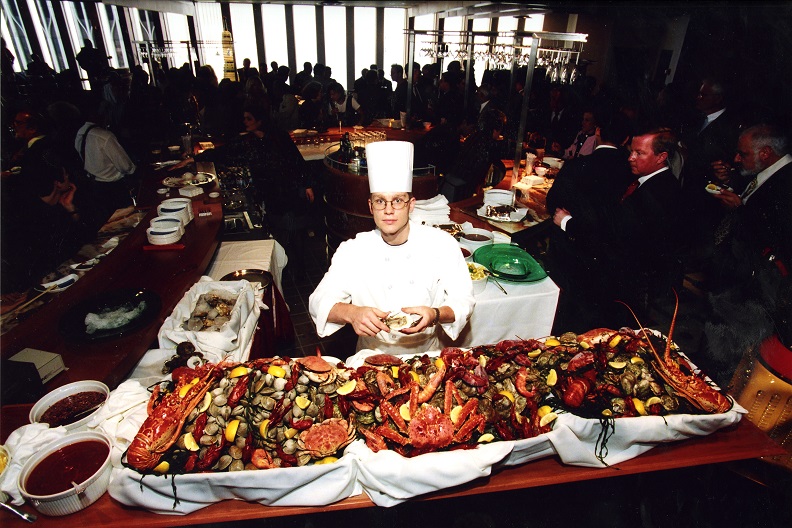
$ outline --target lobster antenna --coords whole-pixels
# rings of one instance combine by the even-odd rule
[[[621,304],[627,308],[633,317],[647,341],[654,354],[657,355],[657,352],[652,343],[645,329],[635,313],[631,307],[626,303],[618,299],[614,301]]]

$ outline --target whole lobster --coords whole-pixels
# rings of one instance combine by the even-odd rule
[[[200,370],[194,372],[195,376],[180,375],[173,391],[169,392],[160,401],[159,386],[155,388],[149,403],[148,415],[127,451],[127,464],[140,471],[149,471],[156,467],[162,456],[178,439],[185,421],[197,404],[203,400],[215,376],[219,375],[219,371],[213,365],[207,365]]]

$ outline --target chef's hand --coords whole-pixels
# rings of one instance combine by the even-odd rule
[[[742,201],[741,197],[737,194],[733,192],[723,189],[721,189],[720,193],[712,195],[715,199],[719,201],[724,207],[731,210],[736,208],[742,205]]]
[[[417,306],[415,307],[404,307],[401,309],[404,313],[411,314],[417,314],[421,316],[421,318],[415,326],[400,330],[401,333],[408,334],[412,334],[420,332],[432,324],[435,317],[435,313],[433,308],[426,306]]]
[[[373,307],[364,306],[360,306],[344,303],[338,303],[332,308],[327,320],[336,323],[343,323],[350,324],[357,335],[364,336],[374,336],[381,331],[389,332],[389,327],[381,320],[389,314]]]

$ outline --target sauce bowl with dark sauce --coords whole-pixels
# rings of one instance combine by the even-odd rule
[[[23,466],[18,477],[18,487],[24,499],[31,504],[42,514],[53,516],[69,515],[90,506],[107,491],[112,468],[111,459],[111,440],[101,432],[75,432],[51,443],[32,456]]]
[[[31,423],[47,423],[52,427],[63,426],[69,431],[84,430],[86,425],[99,408],[107,399],[110,393],[109,388],[103,383],[93,380],[86,380],[72,383],[55,389],[41,398],[33,407],[30,412],[29,417]]]

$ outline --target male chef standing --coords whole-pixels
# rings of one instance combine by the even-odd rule
[[[320,337],[328,336],[349,323],[359,336],[357,350],[368,349],[392,353],[419,353],[440,349],[436,328],[441,327],[452,339],[456,338],[467,323],[475,303],[470,276],[458,244],[449,234],[439,229],[409,221],[409,217],[415,206],[415,199],[412,195],[413,161],[413,145],[408,142],[387,141],[372,143],[366,147],[370,193],[369,204],[377,229],[357,234],[355,238],[342,243],[334,255],[329,270],[309,299],[309,309]],[[415,326],[396,331],[390,329],[383,321],[388,315],[400,311],[421,317]]]

